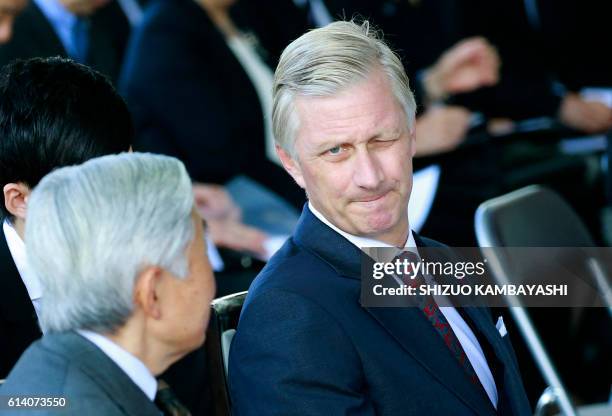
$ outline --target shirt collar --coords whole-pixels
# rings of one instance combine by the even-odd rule
[[[47,19],[51,21],[53,25],[72,27],[77,18],[74,14],[69,11],[59,0],[33,0],[36,4],[41,10]]]
[[[315,216],[325,224],[344,237],[354,245],[360,249],[366,248],[381,247],[390,248],[395,247],[384,242],[369,238],[350,234],[340,229],[332,223],[311,204],[310,200],[308,203],[308,207]],[[412,231],[409,230],[408,238],[405,244],[404,248],[418,254],[415,240]]]
[[[27,272],[26,250],[24,243],[11,223],[8,219],[5,219],[3,223],[3,229],[9,250],[20,276],[26,287],[29,296],[32,301],[42,298],[42,288],[39,279],[34,275]]]
[[[136,357],[106,337],[92,331],[86,330],[76,330],[79,334],[93,343],[101,350],[118,366],[124,371],[127,375],[145,394],[152,402],[154,400],[157,390],[157,381],[148,368]]]

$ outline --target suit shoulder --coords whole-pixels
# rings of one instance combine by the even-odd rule
[[[61,353],[47,347],[42,340],[38,340],[31,345],[22,355],[9,374],[5,383],[2,387],[3,394],[11,393],[32,395],[49,394],[61,395],[64,389],[64,385],[69,368],[69,364],[68,357]]]
[[[295,291],[307,282],[309,286],[320,284],[331,276],[335,276],[336,273],[333,267],[313,253],[296,244],[292,237],[285,244],[270,260],[256,278],[250,288],[248,293],[256,294],[272,288],[283,290]]]

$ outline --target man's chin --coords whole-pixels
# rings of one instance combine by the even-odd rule
[[[386,217],[378,218],[367,218],[365,222],[361,222],[358,227],[359,235],[370,238],[376,239],[380,236],[388,233],[396,226],[397,222],[390,216]]]

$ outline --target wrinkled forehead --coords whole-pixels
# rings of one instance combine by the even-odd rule
[[[374,76],[362,82],[349,87],[333,95],[321,97],[305,96],[297,96],[294,101],[298,122],[296,141],[297,148],[312,145],[317,145],[319,141],[338,140],[347,142],[366,140],[377,135],[401,132],[408,129],[406,114],[401,104],[394,94],[385,78]]]

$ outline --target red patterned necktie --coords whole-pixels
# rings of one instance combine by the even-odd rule
[[[451,353],[458,361],[460,365],[465,371],[468,377],[473,384],[481,385],[480,381],[475,371],[458,339],[449,323],[439,308],[433,296],[429,295],[421,295],[417,293],[414,297],[417,305],[424,314],[426,318],[432,325],[436,331],[442,338]],[[397,256],[393,260],[399,259],[403,263],[406,259],[408,262],[407,273],[403,275],[401,279],[404,284],[415,287],[427,284],[423,276],[417,268],[417,275],[413,277],[413,264],[419,263],[420,259],[416,254],[410,251],[404,251]]]

